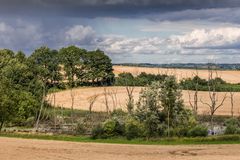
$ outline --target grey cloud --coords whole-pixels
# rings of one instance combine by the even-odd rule
[[[0,14],[9,14],[18,15],[20,14],[28,16],[31,15],[40,16],[44,15],[65,16],[88,17],[92,18],[97,17],[109,16],[118,17],[134,17],[152,13],[163,12],[175,11],[179,11],[188,9],[197,10],[195,9],[218,8],[225,8],[240,7],[240,0],[177,0],[83,0],[79,1],[75,0],[16,0],[1,0],[0,9]]]

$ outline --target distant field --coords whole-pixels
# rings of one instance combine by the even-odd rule
[[[97,98],[93,106],[93,110],[96,111],[106,111],[106,105],[105,94],[103,93],[109,93],[107,97],[107,102],[110,110],[111,109],[121,108],[125,110],[126,110],[126,105],[127,95],[126,88],[124,87],[82,87],[84,88],[79,88],[73,89],[74,101],[74,109],[78,109],[87,110],[89,109],[90,100],[93,96],[97,95]],[[68,90],[64,91],[63,91],[55,93],[56,97],[55,105],[60,107],[69,108],[71,107],[71,92]],[[228,97],[225,101],[222,107],[218,110],[216,114],[221,115],[230,115],[230,111],[231,105],[229,95],[228,93]],[[234,111],[235,115],[240,115],[240,93],[235,93],[234,98]],[[203,105],[200,101],[199,103],[199,114],[208,114],[209,110],[209,108],[205,105]],[[205,102],[209,102],[208,92],[199,92],[199,99],[201,99]],[[141,91],[142,87],[136,87],[134,90],[134,96],[135,102],[137,102],[139,95],[140,90]],[[184,102],[189,108],[189,98],[188,93],[187,91],[183,91],[183,96]],[[49,102],[53,104],[54,104],[53,100],[53,96],[50,94],[48,97]],[[222,92],[217,94],[219,94],[219,102],[223,96],[226,93]],[[190,92],[191,95],[194,92]]]
[[[195,69],[174,69],[160,68],[156,68],[138,67],[120,66],[113,66],[115,75],[116,74],[117,76],[119,73],[128,72],[132,73],[133,75],[137,75],[143,72],[154,74],[162,74],[175,75],[178,80],[185,78],[193,77],[195,72],[196,72]],[[218,75],[224,80],[227,82],[232,83],[240,83],[240,71],[235,70],[225,70],[223,71],[218,71]],[[198,70],[198,73],[199,77],[206,79],[208,78],[208,70]]]

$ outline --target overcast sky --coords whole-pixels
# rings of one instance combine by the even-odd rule
[[[240,0],[0,0],[0,48],[7,48],[16,51],[21,50],[29,54],[33,52],[35,48],[45,45],[51,48],[56,49],[69,45],[74,45],[91,50],[99,48],[107,53],[112,59],[114,63],[124,63],[128,62],[137,63],[204,63],[208,62],[225,63],[240,63]]]

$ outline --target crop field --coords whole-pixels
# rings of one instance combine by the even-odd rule
[[[72,96],[74,100],[73,107],[75,109],[88,110],[91,102],[93,102],[93,96],[95,100],[92,106],[92,111],[106,111],[107,107],[110,110],[120,108],[126,111],[127,93],[126,87],[85,87],[81,88],[77,88],[72,90],[72,92],[68,90],[55,93],[48,96],[48,101],[55,106],[67,108],[71,108],[72,102]],[[231,105],[230,94],[225,92],[218,92],[218,100],[217,104],[220,104],[222,99],[225,94],[227,94],[227,97],[223,104],[223,106],[219,108],[216,113],[218,115],[231,115]],[[208,92],[201,91],[199,94],[199,101],[198,103],[199,107],[198,114],[205,114],[205,115],[209,114],[209,107],[201,102],[211,103]],[[234,93],[234,115],[240,115],[240,93]],[[183,99],[186,106],[190,108],[189,100],[193,101],[193,91],[183,91]],[[142,87],[135,87],[133,92],[135,104],[138,100]],[[189,94],[191,95],[191,99],[189,99]],[[55,103],[54,100],[54,96],[55,94]]]
[[[140,67],[122,66],[113,66],[114,72],[117,76],[119,73],[128,72],[132,73],[133,75],[137,75],[141,73],[141,72],[145,72],[149,74],[160,74],[175,75],[178,80],[180,80],[184,78],[190,78],[196,75],[196,70],[194,69],[178,69],[160,68],[154,68]],[[240,71],[234,70],[223,70],[221,71],[217,71],[219,77],[220,77],[227,82],[232,83],[240,83]],[[201,78],[208,79],[209,74],[208,70],[198,70],[198,76]]]

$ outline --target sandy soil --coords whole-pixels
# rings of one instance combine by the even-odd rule
[[[106,111],[106,102],[104,93],[108,93],[107,100],[109,109],[123,108],[122,109],[126,110],[127,92],[125,87],[91,87],[87,87],[85,88],[81,88],[73,89],[74,101],[74,108],[77,109],[89,110],[90,101],[91,97],[96,96],[98,97],[93,105],[93,111]],[[68,108],[71,108],[71,94],[70,90],[55,93],[55,104],[53,99],[53,95],[49,95],[48,98],[49,102],[56,106]],[[199,114],[208,114],[209,110],[208,106],[203,104],[202,102],[207,102],[210,103],[208,92],[199,92],[199,103],[198,101],[199,107]],[[228,92],[227,97],[222,107],[215,113],[221,115],[230,115],[231,111],[231,106],[230,95]],[[240,115],[240,93],[235,93],[234,98],[234,115]],[[183,91],[183,97],[185,105],[190,108],[189,101],[189,96],[188,91]],[[142,87],[135,87],[134,92],[134,96],[135,102],[137,102],[139,95],[140,90],[141,91]],[[226,94],[223,92],[219,94],[219,102],[216,104],[220,104],[222,97]],[[193,92],[190,92],[191,96],[191,101],[193,101]],[[200,98],[202,101],[200,103]]]
[[[119,66],[113,66],[114,72],[117,76],[119,73],[128,72],[132,73],[134,75],[141,74],[139,73],[144,72],[154,74],[163,74],[174,75],[178,78],[176,79],[181,79],[186,78],[193,77],[196,72],[194,69],[173,69],[159,68],[155,68],[137,67]],[[239,83],[240,81],[240,71],[236,71],[231,70],[227,71],[218,71],[218,76],[230,83]],[[206,70],[198,70],[198,73],[199,77],[206,79],[208,78],[208,71]]]
[[[36,140],[25,139],[5,138],[0,138],[0,159],[5,160],[239,160],[240,154],[240,145],[190,145],[186,146],[182,145],[181,146],[173,145],[175,146],[138,145],[130,145],[108,144],[87,143],[65,142],[56,141]]]

